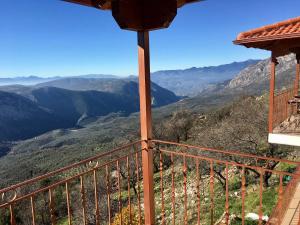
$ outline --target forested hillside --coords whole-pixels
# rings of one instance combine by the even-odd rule
[[[40,106],[34,102],[22,96],[12,93],[4,92],[0,91],[0,140],[15,140],[20,139],[29,138],[34,136],[45,132],[52,129],[56,129],[60,124],[61,121],[56,117],[54,117],[50,111]]]

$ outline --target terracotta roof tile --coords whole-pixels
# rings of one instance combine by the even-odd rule
[[[296,17],[298,18],[295,18],[284,21],[274,24],[255,29],[245,32],[239,34],[236,40],[237,43],[241,43],[245,42],[252,41],[259,39],[262,41],[264,40],[268,40],[283,39],[289,37],[289,38],[294,37],[300,37],[300,17]]]

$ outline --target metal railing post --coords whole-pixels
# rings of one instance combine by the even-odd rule
[[[139,82],[140,104],[140,124],[141,128],[142,152],[143,183],[144,193],[144,200],[145,222],[146,225],[154,225],[155,221],[154,195],[153,184],[153,150],[152,152],[150,141],[152,137],[152,129],[151,106],[151,100],[150,67],[149,44],[149,31],[142,31],[138,33],[138,51],[139,73]]]

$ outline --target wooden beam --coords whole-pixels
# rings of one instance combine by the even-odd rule
[[[276,70],[277,60],[275,56],[272,51],[271,62],[271,66],[270,83],[270,89],[269,106],[269,133],[273,133],[273,127],[274,109],[274,104],[275,86],[275,78]]]
[[[138,32],[138,50],[139,72],[139,82],[140,104],[140,123],[141,129],[142,151],[143,180],[144,196],[144,204],[145,220],[145,224],[150,225],[154,225],[155,223],[154,193],[153,178],[153,151],[151,147],[152,129],[151,106],[151,94],[150,67],[149,44],[149,32],[147,31],[145,32]]]

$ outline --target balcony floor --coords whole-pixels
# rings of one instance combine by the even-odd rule
[[[286,145],[295,146],[299,146],[300,148],[300,133],[296,134],[298,133],[283,134],[277,133],[269,133],[268,142],[274,144]]]
[[[272,133],[269,134],[269,143],[296,146],[300,146],[300,114],[296,114],[291,116],[275,128]]]

